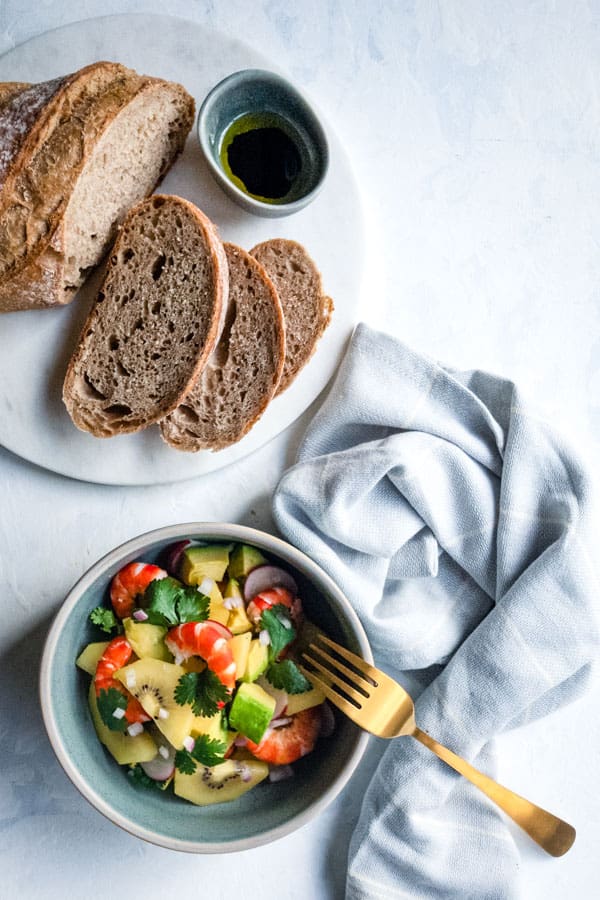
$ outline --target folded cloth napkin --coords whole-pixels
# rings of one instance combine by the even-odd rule
[[[525,407],[513,383],[480,371],[460,372],[441,367],[391,337],[359,325],[332,390],[310,426],[299,451],[297,464],[283,476],[274,497],[274,514],[282,534],[322,565],[350,598],[370,639],[376,663],[393,675],[446,663],[415,703],[419,726],[493,776],[494,766],[488,743],[495,734],[536,719],[581,695],[599,647],[594,604],[599,593],[595,569],[595,497],[584,467],[560,436]],[[504,820],[491,802],[412,738],[391,741],[369,786],[350,846],[346,895],[349,900],[372,898],[510,898],[517,895],[518,851]]]

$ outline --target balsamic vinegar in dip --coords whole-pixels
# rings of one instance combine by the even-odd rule
[[[265,202],[276,203],[285,199],[293,189],[302,168],[301,154],[282,118],[272,113],[252,113],[241,116],[230,125],[223,138],[220,153],[221,163],[228,177],[247,194]]]

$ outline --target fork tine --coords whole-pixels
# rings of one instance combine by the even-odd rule
[[[343,673],[350,681],[350,686],[353,686],[363,694],[366,699],[371,695],[360,682],[364,682],[368,687],[372,689],[373,685],[358,673],[352,670],[337,660],[316,644],[311,642],[309,649],[318,652],[320,656],[329,663],[329,667],[328,671],[339,672]]]
[[[355,666],[357,670],[372,682],[376,687],[381,674],[377,669],[366,662],[360,657],[333,641],[329,638],[320,632],[315,638],[326,644],[338,654],[347,660]]]
[[[367,698],[365,695],[356,690],[349,684],[312,657],[305,653],[302,653],[303,658],[324,675],[327,676],[328,681],[333,683],[343,690],[347,697],[354,701],[356,707],[361,708]]]
[[[360,710],[344,698],[326,682],[318,676],[313,673],[300,664],[299,667],[305,676],[311,680],[316,686],[320,688],[325,696],[350,719],[356,722],[356,717]]]

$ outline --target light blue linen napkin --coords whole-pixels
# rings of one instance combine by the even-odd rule
[[[514,384],[480,371],[458,372],[444,368],[414,352],[394,338],[359,325],[331,392],[310,426],[299,451],[297,464],[283,476],[274,497],[274,515],[282,533],[324,567],[350,598],[368,634],[377,664],[393,675],[447,663],[416,701],[416,716],[419,726],[493,776],[494,766],[488,743],[495,734],[538,718],[581,695],[598,652],[595,497],[587,473],[572,449],[525,406]],[[374,898],[510,898],[517,895],[518,849],[497,807],[412,738],[391,741],[367,791],[348,854],[347,900]]]

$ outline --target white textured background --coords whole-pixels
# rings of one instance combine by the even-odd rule
[[[363,190],[371,237],[372,273],[366,298],[369,320],[456,367],[485,367],[517,380],[558,426],[573,433],[593,462],[600,442],[600,3],[451,0],[400,3],[375,0],[261,0],[132,2],[128,0],[0,0],[0,53],[49,28],[94,15],[145,10],[196,19],[258,47],[315,98],[348,147]],[[193,858],[153,848],[120,832],[81,800],[53,759],[40,721],[35,690],[36,664],[49,618],[81,571],[116,543],[154,526],[193,519],[227,519],[269,527],[269,496],[303,429],[302,421],[270,445],[227,471],[173,488],[121,489],[84,485],[35,469],[0,449],[0,606],[6,610],[0,632],[0,731],[6,775],[0,783],[0,898],[102,898],[117,894],[154,898],[209,896],[219,900],[255,894],[263,900],[331,900],[342,896],[343,874],[340,864],[369,766],[321,819],[275,845],[225,858]],[[549,860],[521,840],[523,897],[556,900],[598,897],[600,729],[598,688],[573,707],[499,741],[503,782],[574,822],[580,834],[573,851],[561,861]]]

